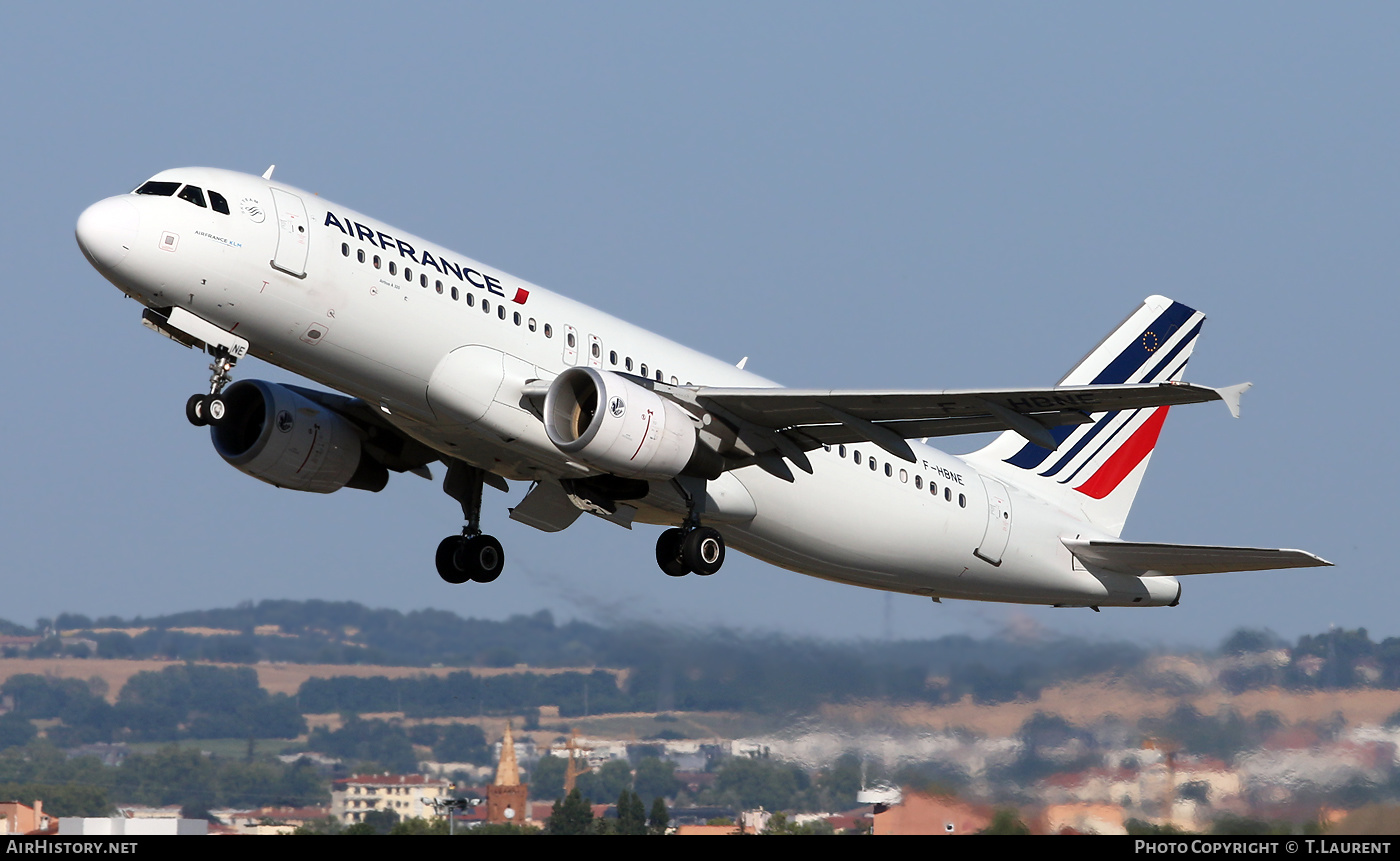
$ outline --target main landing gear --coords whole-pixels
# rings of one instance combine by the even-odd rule
[[[237,359],[225,349],[219,348],[214,353],[214,361],[210,366],[211,374],[209,395],[194,394],[187,400],[185,410],[188,421],[196,427],[221,424],[227,415],[227,405],[221,395],[223,389],[228,383]]]
[[[459,461],[450,463],[443,490],[460,503],[466,523],[460,535],[448,536],[439,544],[436,554],[436,567],[443,580],[455,584],[470,582],[486,583],[493,581],[500,575],[504,564],[504,553],[500,542],[492,536],[483,534],[479,528],[484,480],[484,472]]]
[[[676,479],[675,486],[684,496],[688,504],[688,514],[682,527],[665,530],[658,539],[656,547],[656,560],[663,572],[672,577],[682,577],[689,573],[708,576],[718,571],[724,563],[725,547],[723,538],[717,529],[700,525],[700,515],[705,497],[704,481]]]
[[[665,530],[658,539],[656,547],[657,562],[663,572],[672,577],[682,577],[690,572],[704,577],[719,571],[725,556],[725,545],[722,537],[718,531],[710,527],[694,526],[689,528],[673,528]]]

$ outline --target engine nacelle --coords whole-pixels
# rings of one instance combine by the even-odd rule
[[[588,466],[622,477],[670,479],[709,458],[697,458],[697,430],[691,415],[678,404],[617,374],[588,367],[574,367],[563,372],[550,384],[543,412],[546,432],[553,445]]]
[[[348,420],[284,386],[256,380],[244,380],[229,385],[221,395],[228,408],[224,421],[210,427],[214,448],[224,460],[242,472],[277,487],[328,494],[345,486],[377,492],[388,483],[387,468],[363,453],[359,432]]]

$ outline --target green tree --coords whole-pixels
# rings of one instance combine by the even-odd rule
[[[373,764],[371,768],[399,773],[407,773],[417,770],[417,757],[406,732],[400,726],[379,720],[365,721],[353,715],[339,730],[331,731],[319,726],[312,732],[307,743],[308,749],[325,753],[361,764]]]
[[[617,833],[623,835],[643,835],[647,833],[646,810],[640,796],[631,790],[624,789],[619,796],[617,804]]]
[[[433,745],[433,756],[437,762],[467,762],[480,765],[491,763],[493,754],[483,731],[479,726],[467,724],[454,724],[444,727],[439,738]]]
[[[1029,828],[1020,818],[1016,810],[1007,808],[1001,808],[996,811],[987,827],[977,832],[978,834],[993,835],[1027,835],[1031,833]]]
[[[567,759],[547,754],[539,759],[530,773],[529,789],[531,797],[538,800],[559,799],[564,795],[563,787],[567,765]]]
[[[548,825],[548,834],[569,835],[589,834],[593,832],[593,818],[591,808],[578,789],[574,788],[566,797],[555,802]]]
[[[413,817],[400,820],[388,831],[392,835],[447,835],[449,832],[447,818],[437,817],[430,820],[419,817]]]
[[[19,747],[29,744],[37,735],[37,730],[29,719],[12,712],[0,717],[0,749]]]
[[[639,759],[632,787],[640,796],[653,798],[662,797],[673,798],[681,786],[675,775],[675,763],[655,756],[647,756]]]
[[[580,775],[577,781],[577,786],[585,798],[593,803],[602,804],[616,798],[621,791],[632,786],[632,772],[626,760],[612,759],[595,771]]]
[[[787,809],[801,804],[800,794],[809,788],[810,782],[805,772],[795,765],[772,760],[740,757],[728,760],[717,773],[715,784],[716,793],[721,802],[744,808],[762,807],[770,811]]]
[[[648,833],[654,835],[665,835],[669,827],[670,818],[668,809],[663,798],[659,796],[653,800],[648,821]]]

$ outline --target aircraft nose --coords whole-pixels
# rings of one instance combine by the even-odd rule
[[[93,265],[101,269],[112,270],[122,261],[133,246],[136,239],[140,221],[138,209],[126,196],[103,199],[88,207],[80,216],[77,222],[75,234],[80,247]]]

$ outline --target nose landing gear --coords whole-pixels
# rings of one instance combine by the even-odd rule
[[[237,360],[228,350],[217,348],[214,352],[214,361],[211,365],[210,391],[208,395],[194,394],[187,400],[185,410],[187,420],[196,427],[221,424],[227,416],[227,406],[221,394],[225,386],[229,383],[232,371]]]

